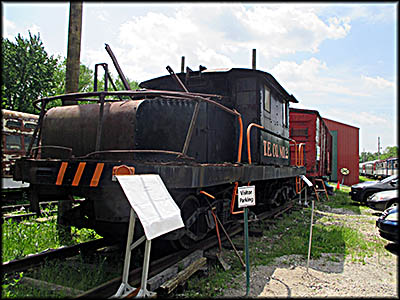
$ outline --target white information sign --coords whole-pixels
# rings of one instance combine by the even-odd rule
[[[310,187],[314,185],[305,177],[307,176],[302,175],[300,176],[303,181],[307,183],[306,184]]]
[[[116,177],[122,188],[129,202],[139,219],[144,229],[147,240],[150,240],[179,228],[184,227],[179,208],[169,193],[162,180],[158,174],[144,174],[142,175],[117,175]]]
[[[246,186],[238,187],[238,207],[240,208],[244,207],[253,206],[256,204],[255,201],[255,187],[254,185],[252,186]]]

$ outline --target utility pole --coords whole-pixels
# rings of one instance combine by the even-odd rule
[[[78,92],[79,86],[80,57],[81,39],[82,17],[82,2],[70,2],[69,21],[67,55],[65,86],[65,94]],[[66,213],[72,209],[72,196],[69,196],[65,199],[59,199],[58,203],[57,226],[58,235],[62,244],[67,244],[72,240],[70,223],[65,219]],[[77,102],[67,99],[62,101],[62,105],[73,105]]]
[[[380,148],[381,150],[380,143],[380,137],[378,137],[378,160],[380,160]]]
[[[78,92],[79,84],[80,57],[81,41],[82,15],[82,2],[70,2],[69,23],[68,37],[67,60],[66,67],[65,90],[66,94],[71,93]],[[63,100],[63,105],[71,105],[76,103],[74,101]]]

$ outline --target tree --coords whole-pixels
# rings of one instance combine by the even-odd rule
[[[394,147],[389,146],[385,148],[384,153],[381,155],[381,159],[384,159],[398,157],[398,146],[392,146]]]
[[[56,84],[54,77],[56,71],[58,60],[46,52],[40,38],[40,34],[33,36],[29,30],[29,38],[25,39],[19,33],[15,40],[15,44],[6,38],[2,38],[2,107],[8,109],[32,113],[36,112],[31,101],[52,95]]]
[[[2,108],[24,112],[37,113],[37,110],[33,107],[32,102],[38,99],[51,96],[65,94],[66,62],[66,58],[49,56],[45,50],[39,35],[32,35],[29,31],[29,39],[24,39],[20,34],[15,38],[16,42],[14,43],[7,39],[2,38]],[[80,63],[80,71],[78,92],[90,92],[94,90],[94,71],[90,70],[86,65]],[[104,76],[100,71],[98,79],[98,90],[104,90]],[[112,79],[118,90],[124,90],[124,87],[119,77],[116,81],[111,74]],[[46,108],[62,105],[60,98],[49,102]],[[138,82],[127,79],[133,91],[138,88]],[[114,90],[109,81],[108,90]],[[121,98],[128,99],[126,96]]]
[[[389,146],[385,148],[384,152],[379,155],[380,159],[383,160],[390,158],[393,158],[398,157],[398,146],[392,146],[394,147]],[[367,152],[361,152],[361,154],[359,158],[359,162],[361,163],[363,162],[377,160],[378,158],[378,152],[373,153]]]
[[[62,59],[59,56],[58,61],[57,68],[55,76],[56,85],[52,92],[53,95],[58,95],[65,94],[65,89],[66,67],[66,58]],[[89,92],[93,91],[93,71],[88,68],[88,67],[81,63],[80,66],[78,92]]]

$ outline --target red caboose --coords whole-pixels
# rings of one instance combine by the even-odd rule
[[[305,143],[304,152],[304,164],[306,168],[306,176],[310,178],[319,178],[329,176],[332,171],[332,136],[329,131],[327,126],[318,112],[314,110],[290,108],[289,113],[290,138],[294,139],[298,143]],[[291,151],[291,155],[292,163],[294,163],[294,150],[292,146]]]

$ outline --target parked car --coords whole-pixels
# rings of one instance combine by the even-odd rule
[[[398,227],[398,205],[394,205],[389,208],[385,210],[383,214],[378,219],[376,222],[376,226],[377,226],[379,230],[380,236],[390,241],[392,241],[398,243],[399,240],[398,235],[399,234]]]
[[[371,208],[376,210],[383,211],[391,206],[395,203],[398,203],[398,190],[390,190],[386,191],[378,192],[369,196],[366,202],[366,205]]]
[[[398,175],[393,175],[380,181],[368,181],[356,184],[351,186],[351,190],[349,194],[352,200],[360,202],[366,202],[367,198],[373,194],[381,191],[390,190],[396,190],[398,187]]]

